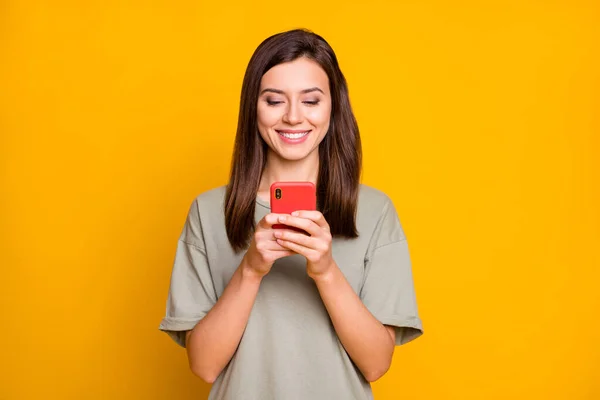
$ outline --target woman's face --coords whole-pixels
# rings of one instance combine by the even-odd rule
[[[261,136],[275,154],[286,160],[300,160],[305,158],[316,150],[326,134],[330,124],[331,104],[331,95],[329,91],[329,81],[326,73],[315,61],[302,57],[290,62],[276,65],[265,73],[262,77],[257,107],[258,128]]]

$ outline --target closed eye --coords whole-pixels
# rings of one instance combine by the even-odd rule
[[[305,101],[302,103],[313,106],[319,104],[319,100],[314,100],[316,101]]]

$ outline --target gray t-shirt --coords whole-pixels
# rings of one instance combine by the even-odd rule
[[[209,396],[210,400],[290,400],[373,399],[371,387],[349,357],[338,337],[314,282],[306,273],[306,260],[299,254],[277,260],[271,270],[263,279],[239,346],[231,360],[214,383]],[[371,313],[383,324],[396,327],[396,345],[402,345],[422,335],[422,325],[418,314],[407,242],[393,204],[385,193],[361,184],[356,221],[359,237],[355,239],[333,238],[332,249],[334,259],[354,290]],[[227,238],[224,219],[224,186],[206,192],[197,197],[191,207],[177,247],[168,296],[166,314],[159,327],[179,344],[185,347],[185,331],[192,329],[209,311],[221,295],[241,261],[244,252],[234,253]],[[257,198],[255,217],[257,222],[270,211],[269,204]]]

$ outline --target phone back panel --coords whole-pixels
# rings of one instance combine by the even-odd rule
[[[271,185],[270,198],[271,212],[281,214],[290,214],[295,211],[304,210],[316,211],[316,189],[314,184],[310,182],[276,182]],[[274,228],[284,228],[293,229],[277,223]]]

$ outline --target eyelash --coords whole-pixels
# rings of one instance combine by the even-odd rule
[[[269,106],[275,106],[279,104],[283,103],[283,101],[272,101],[267,99],[266,101]],[[314,100],[316,101],[304,101],[303,103],[308,105],[311,106],[315,106],[319,104],[319,100]]]

